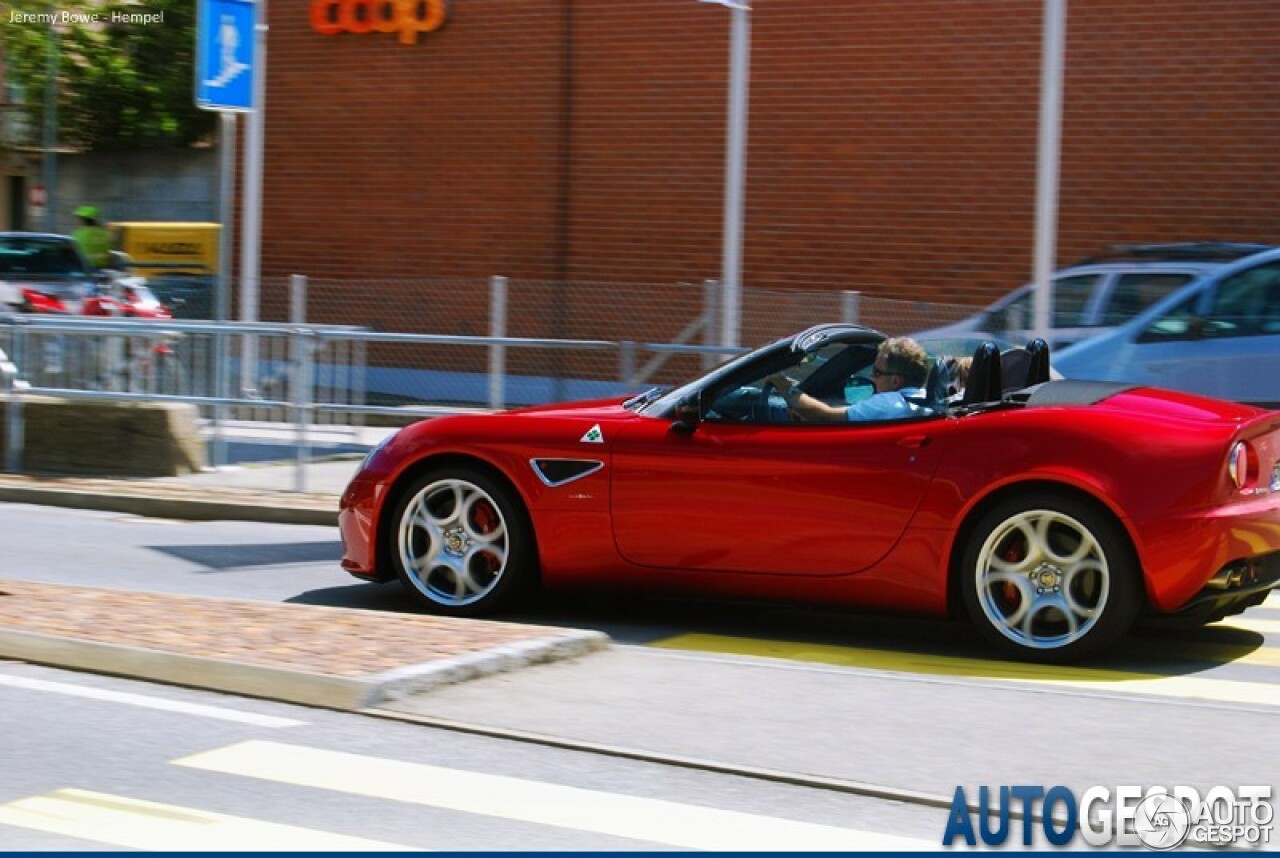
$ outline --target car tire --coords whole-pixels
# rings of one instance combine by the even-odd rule
[[[454,616],[478,616],[510,604],[537,582],[534,533],[523,505],[512,488],[477,468],[447,467],[430,471],[411,482],[396,503],[388,535],[388,556],[404,588],[432,613]]]
[[[1008,655],[1024,660],[1064,664],[1095,656],[1117,641],[1131,627],[1142,604],[1141,574],[1137,558],[1121,525],[1110,514],[1079,498],[1039,491],[1012,497],[997,503],[977,521],[966,544],[960,569],[962,595],[967,613],[984,638]]]

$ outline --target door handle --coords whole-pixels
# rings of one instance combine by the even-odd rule
[[[928,445],[931,441],[930,436],[921,434],[915,435],[904,436],[897,441],[898,446],[909,449],[920,449]]]

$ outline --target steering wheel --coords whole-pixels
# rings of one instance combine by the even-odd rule
[[[785,399],[785,389],[779,390],[770,379],[766,378],[762,384],[760,393],[753,404],[752,411],[752,419],[757,422],[773,422],[772,417],[773,407],[771,401],[773,394]],[[795,382],[785,376],[788,388],[794,386]],[[788,411],[784,406],[783,413],[788,415]]]

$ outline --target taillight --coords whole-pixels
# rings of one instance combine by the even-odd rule
[[[1253,487],[1257,480],[1258,474],[1259,458],[1257,454],[1247,442],[1240,441],[1233,445],[1230,452],[1228,463],[1228,474],[1237,490],[1243,491]]]

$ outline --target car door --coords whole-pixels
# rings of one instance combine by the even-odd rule
[[[613,527],[617,548],[628,561],[644,566],[713,572],[841,575],[866,569],[885,556],[905,531],[935,472],[950,418],[929,416],[881,422],[814,424],[779,423],[754,412],[723,419],[711,417],[690,428],[663,418],[641,419],[623,428],[614,440],[611,490]],[[875,349],[864,345],[866,358],[847,372],[839,356],[826,367],[839,372],[814,371],[801,385],[820,384],[828,397],[852,396],[869,372]]]
[[[1126,353],[1128,367],[1121,368],[1124,376],[1130,380],[1243,402],[1280,403],[1280,342],[1280,260],[1274,260],[1231,273],[1177,304],[1138,332]]]
[[[871,567],[897,542],[911,519],[938,465],[944,417],[931,420],[820,426],[760,426],[702,423],[692,432],[673,429],[670,421],[658,419],[635,421],[614,438],[611,494],[615,539],[621,555],[632,563],[661,568],[727,572],[832,575],[852,573]]]

